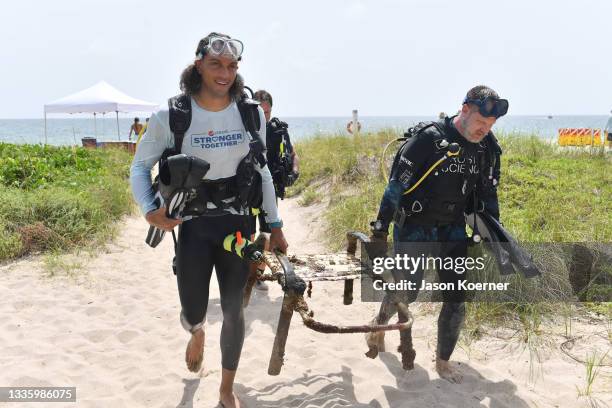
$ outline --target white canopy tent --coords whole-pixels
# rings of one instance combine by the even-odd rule
[[[97,113],[115,112],[117,120],[117,133],[120,138],[118,112],[153,112],[159,109],[159,105],[134,98],[123,93],[104,81],[100,81],[96,85],[76,93],[54,101],[44,105],[45,137],[45,144],[47,144],[47,113],[94,113],[94,122]]]

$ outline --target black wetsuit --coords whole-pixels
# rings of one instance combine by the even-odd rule
[[[243,292],[249,272],[247,261],[224,249],[222,245],[225,237],[239,230],[246,238],[248,231],[245,221],[245,216],[235,215],[200,217],[187,221],[180,225],[176,257],[178,291],[184,316],[191,325],[195,325],[203,321],[206,315],[209,297],[209,286],[214,266],[219,286],[223,321],[220,340],[222,355],[222,367],[233,371],[237,369],[244,338]]]
[[[394,163],[389,182],[381,202],[378,218],[386,229],[395,216],[394,239],[394,253],[413,257],[428,256],[457,258],[467,256],[467,239],[464,211],[473,204],[474,192],[479,203],[485,196],[482,172],[491,167],[490,148],[486,141],[476,144],[469,142],[459,134],[452,123],[452,118],[447,118],[439,127],[431,126],[418,133],[403,145]],[[438,321],[438,335],[437,356],[444,360],[449,359],[455,347],[465,315],[465,292],[461,290],[443,291],[443,304]],[[434,163],[444,156],[447,150],[445,142],[459,144],[461,148],[460,155],[448,159],[438,167],[411,193],[404,195]],[[380,325],[386,323],[398,311],[387,296],[381,305],[377,320]],[[418,289],[421,284],[424,270],[418,270],[414,273],[395,270],[394,275],[395,279],[415,282]],[[441,268],[437,270],[440,282],[457,282],[463,276],[450,269]],[[417,297],[419,289],[403,292],[405,302],[413,302]],[[491,204],[497,208],[497,195],[488,194],[486,198],[491,198]],[[399,220],[397,210],[403,210],[406,215]],[[407,316],[399,315],[400,321],[407,321]]]

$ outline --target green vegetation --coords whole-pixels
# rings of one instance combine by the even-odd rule
[[[502,158],[502,183],[499,190],[499,200],[504,224],[520,241],[535,242],[612,242],[612,178],[610,154],[600,149],[594,151],[586,150],[565,150],[549,144],[534,136],[511,134],[499,137],[504,152]],[[300,157],[308,158],[300,162],[300,179],[290,191],[292,195],[298,194],[311,186],[327,185],[326,194],[330,200],[327,215],[329,244],[337,250],[342,246],[345,232],[349,230],[369,231],[369,222],[375,218],[386,183],[382,175],[380,160],[384,145],[402,135],[392,130],[354,137],[339,135],[320,136],[296,143],[296,149]],[[388,170],[397,148],[397,144],[388,149],[385,165]]]
[[[322,198],[322,194],[318,192],[316,187],[312,186],[305,189],[301,194],[299,202],[300,206],[308,206],[320,202]]]
[[[296,195],[310,188],[317,187],[325,190],[325,194],[321,193],[323,200],[330,200],[326,216],[328,245],[337,250],[344,244],[346,232],[350,230],[368,231],[370,222],[376,215],[385,185],[380,169],[380,156],[385,144],[399,135],[390,130],[373,134],[369,134],[358,137],[348,137],[339,135],[319,136],[296,144],[296,151],[300,157],[309,158],[300,161],[300,177],[296,185],[289,190],[291,195]]]
[[[34,145],[16,145],[0,143],[0,260],[15,258],[32,252],[65,250],[78,246],[93,247],[102,243],[115,233],[115,220],[132,211],[133,206],[127,182],[131,157],[127,152],[116,150],[91,150],[73,147],[58,147]]]
[[[596,352],[591,353],[593,354],[588,355],[584,364],[586,371],[585,381],[585,385],[583,389],[578,389],[578,395],[582,397],[583,396],[589,397],[592,394],[593,384],[598,375],[604,361],[608,353],[607,351],[603,356],[599,357]]]

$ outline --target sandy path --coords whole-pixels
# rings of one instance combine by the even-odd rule
[[[184,365],[184,349],[188,336],[179,325],[179,304],[175,280],[170,267],[172,249],[169,237],[154,251],[143,243],[147,227],[140,217],[127,218],[119,239],[95,257],[79,256],[84,266],[73,275],[46,278],[40,258],[34,257],[0,267],[0,386],[77,386],[77,404],[51,404],[51,407],[216,407],[220,373],[220,354],[218,341],[222,318],[215,278],[208,313],[205,364],[202,376],[188,372]],[[435,315],[419,313],[415,325],[416,369],[409,372],[403,371],[397,353],[383,353],[379,359],[371,360],[362,355],[366,350],[362,335],[321,335],[305,329],[295,317],[287,346],[285,367],[277,378],[266,375],[282,293],[277,284],[271,284],[269,293],[255,292],[246,313],[247,335],[237,379],[237,389],[246,407],[573,407],[586,405],[586,399],[577,399],[576,386],[584,387],[584,367],[558,351],[559,338],[550,338],[553,347],[542,356],[543,364],[535,364],[536,380],[530,381],[529,352],[514,340],[507,341],[489,337],[469,345],[462,343],[453,356],[460,363],[466,380],[459,386],[438,378],[432,363],[436,332]],[[316,283],[310,304],[322,321],[363,323],[371,320],[377,305],[360,302],[358,295],[351,307],[342,306],[342,284]],[[314,253],[323,250],[312,238],[317,232],[319,207],[299,209],[294,199],[282,201],[281,207],[291,252]],[[586,343],[577,344],[577,350],[597,343],[600,350],[610,346],[603,335],[605,327],[576,322],[573,330],[585,336]],[[595,397],[601,402],[611,400],[610,367],[603,369],[595,384]],[[394,349],[400,340],[396,332],[388,335],[388,350]],[[40,407],[39,403],[18,405]]]

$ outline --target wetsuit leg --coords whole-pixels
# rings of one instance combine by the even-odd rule
[[[177,249],[177,279],[183,315],[191,326],[201,323],[205,318],[209,295],[209,286],[213,265],[216,271],[219,284],[223,319],[220,342],[223,368],[236,371],[244,338],[244,318],[242,310],[243,291],[248,275],[248,263],[238,256],[225,250],[222,245],[224,237],[239,230],[246,237],[250,229],[244,217],[227,215],[216,217],[200,217],[181,224]]]
[[[422,244],[428,240],[428,235],[425,227],[414,225],[407,225],[402,228],[394,228],[394,253],[401,256],[406,255],[409,257],[419,257],[426,254],[431,250],[428,244]],[[413,272],[406,270],[398,270],[394,269],[392,272],[395,282],[402,280],[415,283],[416,289],[414,290],[396,291],[396,295],[407,305],[415,301],[418,295],[420,286],[423,278],[424,270],[420,269]],[[385,295],[377,316],[377,324],[387,324],[392,317],[397,313],[397,308],[389,296]],[[407,316],[400,316],[400,322],[407,321]],[[419,244],[410,244],[418,241]]]
[[[452,354],[458,340],[465,316],[465,302],[444,302],[438,319],[438,332],[437,355],[440,359],[448,361]]]
[[[440,359],[448,361],[457,343],[463,323],[465,315],[465,291],[461,290],[455,290],[453,291],[445,291],[442,295],[444,301],[439,315],[438,324],[438,332],[437,355]],[[467,256],[467,243],[465,237],[465,226],[449,226],[447,227],[440,227],[438,237],[441,242],[441,247],[440,256],[444,258],[447,257],[455,258]],[[465,274],[458,274],[452,269],[442,269],[438,270],[440,282],[457,284],[460,279],[464,279]]]
[[[176,255],[177,282],[183,317],[189,325],[194,326],[203,322],[206,314],[209,294],[209,285],[213,267],[213,246],[206,236],[202,234],[202,224],[199,218],[184,222],[180,227]]]
[[[243,307],[242,303],[244,290],[249,272],[248,263],[236,255],[226,251],[221,247],[215,247],[215,268],[220,291],[220,299],[223,316],[223,321],[220,338],[220,342],[222,357],[222,367],[233,371],[237,369],[243,344],[245,329]]]

